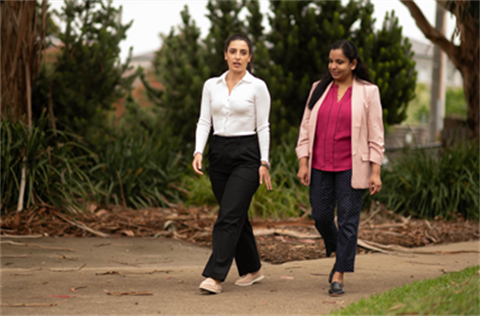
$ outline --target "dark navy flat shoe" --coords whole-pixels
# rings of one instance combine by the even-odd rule
[[[329,290],[329,294],[333,296],[336,296],[344,294],[344,291],[343,286],[341,283],[337,282],[333,282]]]

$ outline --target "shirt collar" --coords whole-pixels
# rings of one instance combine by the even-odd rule
[[[243,81],[247,83],[251,83],[252,82],[254,77],[253,76],[248,70],[246,70],[246,74],[244,76],[239,82],[241,82]],[[226,77],[229,71],[228,70],[222,74],[219,78],[218,81],[222,81],[222,82],[226,83]]]

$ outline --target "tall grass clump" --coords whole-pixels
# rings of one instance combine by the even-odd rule
[[[112,136],[103,144],[102,149],[97,152],[97,165],[89,170],[103,193],[96,198],[96,203],[122,205],[126,207],[138,208],[156,206],[167,206],[179,201],[181,193],[178,186],[181,178],[186,169],[186,165],[182,158],[180,139],[166,135],[151,134],[141,130],[137,132],[118,130],[118,135]]]
[[[382,170],[382,177],[383,183],[382,190],[377,199],[397,213],[423,218],[433,218],[438,217],[449,218],[459,214],[468,219],[478,219],[479,199],[479,149],[477,144],[471,141],[452,146],[448,146],[437,156],[426,151],[411,149],[406,149],[403,156],[392,163],[389,167]]]
[[[92,182],[86,169],[93,163],[92,154],[86,147],[82,145],[75,135],[52,130],[47,128],[47,116],[43,113],[31,130],[23,121],[13,121],[6,119],[1,119],[1,213],[5,214],[16,209],[20,193],[22,170],[25,165],[26,183],[23,204],[25,209],[43,205],[53,206],[62,211],[69,210],[75,206],[80,207],[84,201],[97,193],[98,189]]]

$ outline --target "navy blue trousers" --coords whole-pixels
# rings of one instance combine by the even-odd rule
[[[261,266],[252,227],[248,219],[248,210],[253,196],[259,185],[260,153],[256,136],[230,137],[224,137],[214,136],[209,152],[209,174],[213,191],[220,207],[217,219],[213,229],[212,244],[212,253],[203,272],[203,276],[217,279],[224,281],[235,258],[239,276],[258,271]]]
[[[353,272],[357,247],[358,231],[362,198],[364,193],[364,189],[355,189],[351,187],[352,170],[337,172],[328,172],[312,168],[310,187],[310,200],[312,208],[312,217],[315,222],[315,226],[324,240],[327,258],[331,255],[332,251],[336,253],[335,271],[342,272]],[[338,229],[335,223],[335,205],[337,209],[337,217]]]

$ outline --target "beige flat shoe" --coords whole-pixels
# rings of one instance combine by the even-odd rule
[[[250,286],[257,282],[258,282],[265,278],[264,277],[262,269],[261,268],[256,272],[247,274],[238,279],[235,283],[235,285],[240,286]]]
[[[216,294],[220,293],[222,288],[221,284],[217,284],[215,280],[212,278],[206,278],[200,285],[199,287],[200,291],[204,292],[205,293]]]

